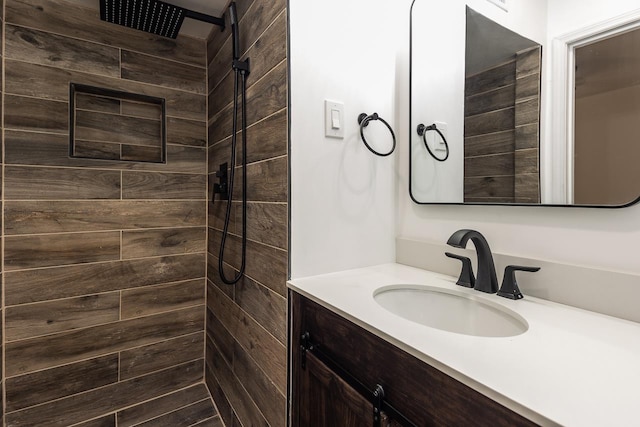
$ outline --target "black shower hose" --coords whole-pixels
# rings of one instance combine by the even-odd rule
[[[246,114],[246,71],[235,68],[234,89],[233,126],[231,149],[231,169],[229,177],[229,195],[223,229],[218,260],[219,275],[222,281],[228,285],[233,285],[241,279],[245,272],[246,260],[247,232],[247,174],[246,170],[247,148],[246,125],[247,121]],[[243,173],[242,180],[242,244],[241,265],[237,274],[231,279],[227,278],[223,270],[225,246],[228,234],[232,206],[236,161],[238,97],[238,85],[241,75],[242,99],[242,169]]]

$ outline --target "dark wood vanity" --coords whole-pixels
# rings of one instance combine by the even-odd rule
[[[390,426],[404,425],[429,426],[535,426],[536,424],[503,406],[355,324],[295,292],[289,291],[289,302],[291,321],[291,365],[292,373],[291,408],[292,426]],[[379,384],[384,391],[383,413],[388,406],[406,419],[394,417],[394,411],[381,415],[381,424],[374,424],[373,392]]]

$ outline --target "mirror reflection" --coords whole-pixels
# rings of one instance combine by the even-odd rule
[[[417,203],[528,204],[603,206],[622,206],[634,203],[640,194],[640,169],[634,166],[640,146],[635,142],[640,136],[640,11],[632,1],[586,2],[571,0],[531,0],[515,2],[502,0],[456,0],[435,4],[426,0],[414,0],[411,18],[411,195]]]

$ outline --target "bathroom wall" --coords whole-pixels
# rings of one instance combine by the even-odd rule
[[[0,28],[4,28],[4,0],[0,0]],[[0,331],[4,331],[4,304],[0,302]],[[0,391],[4,389],[4,365],[3,362],[0,371]],[[0,72],[0,108],[2,105],[2,94],[4,74]],[[2,129],[3,121],[0,116],[0,144],[3,144],[4,133]],[[4,284],[3,277],[3,266],[1,258],[0,260],[0,284]],[[4,339],[0,333],[0,352],[4,353]],[[0,410],[0,425],[4,425],[4,409]],[[0,48],[0,61],[3,61],[4,49],[4,42]],[[4,393],[0,393],[0,408],[5,408],[3,402],[4,397]],[[0,224],[0,237],[2,239],[4,227]],[[3,155],[0,153],[0,167],[2,167],[3,159]],[[3,35],[3,31],[0,31],[0,35]],[[0,245],[0,251],[4,248]],[[0,174],[0,179],[2,178],[2,174]],[[2,195],[0,191],[0,199]],[[0,287],[1,292],[2,287]]]
[[[640,237],[640,205],[619,210],[601,209],[531,207],[433,206],[421,206],[412,202],[408,193],[408,166],[400,162],[398,186],[399,195],[397,233],[400,236],[436,242],[445,242],[451,233],[461,228],[475,228],[484,233],[495,251],[527,258],[536,258],[572,264],[639,274],[640,265],[637,261],[637,242]],[[405,42],[398,45],[398,76],[396,84],[402,100],[397,107],[400,140],[408,140],[409,66],[409,45]],[[409,40],[409,5],[406,5],[406,21],[397,25],[397,31],[402,32],[404,40]],[[601,13],[598,17],[589,17],[583,24],[609,18]],[[408,158],[408,148],[401,144],[398,156]],[[579,4],[572,8],[578,16],[581,9]],[[606,285],[601,291],[606,294]]]
[[[378,112],[398,133],[401,123],[395,119],[396,97],[394,86],[396,75],[395,62],[396,28],[405,11],[388,1],[377,0],[364,3],[352,0],[330,0],[319,3],[302,0],[291,0],[291,181],[292,221],[291,276],[295,278],[393,261],[394,257],[395,189],[395,161],[406,161],[396,152],[388,157],[378,157],[369,152],[361,141],[357,120],[358,114]],[[324,126],[324,100],[344,102],[344,139],[325,138]],[[382,124],[373,122],[365,131],[369,141],[377,150],[387,152],[391,145],[391,137]],[[398,138],[398,146],[404,145],[403,139]]]
[[[218,272],[218,256],[226,206],[219,196],[208,204],[209,223],[206,364],[206,380],[226,425],[263,425],[282,426],[286,425],[287,357],[286,282],[288,275],[288,116],[287,4],[285,0],[238,0],[241,54],[250,58],[251,72],[247,81],[247,175],[247,236],[248,240],[246,274],[238,284],[229,287],[220,280]],[[208,56],[209,151],[208,156],[209,190],[216,181],[215,174],[221,163],[230,162],[231,146],[234,74],[231,70],[232,55],[230,31],[220,32],[214,30],[207,46]],[[224,261],[226,277],[233,277],[240,265],[242,220],[241,197],[241,169],[237,169],[231,217]],[[242,147],[238,138],[238,151]]]
[[[97,10],[62,1],[28,0],[6,0],[4,35],[4,229],[4,334],[5,422],[9,425],[67,425],[92,420],[92,425],[133,425],[161,415],[153,422],[171,422],[172,417],[187,416],[179,408],[203,419],[214,417],[215,411],[203,382],[204,364],[206,204],[206,61],[204,41],[179,37],[175,42],[98,21]],[[68,158],[68,109],[69,81],[167,98],[168,151],[166,164],[127,163]]]

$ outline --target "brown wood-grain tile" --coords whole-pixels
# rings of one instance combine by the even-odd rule
[[[116,292],[50,301],[40,303],[6,307],[5,312],[5,337],[7,341],[12,341],[92,326],[118,321],[120,317],[120,295]]]
[[[464,153],[464,157],[472,157],[509,152],[513,152],[514,148],[514,130],[508,130],[506,131],[465,138]]]
[[[207,143],[207,131],[205,122],[182,119],[171,117],[167,117],[167,143],[171,144],[191,146],[201,147],[205,147]]]
[[[64,134],[68,134],[68,103],[55,101],[5,94],[4,101],[4,123],[5,129],[9,129],[26,130]]]
[[[464,132],[465,138],[491,133],[507,131],[513,129],[515,125],[515,108],[506,108],[506,109],[494,111],[473,116],[465,117],[465,127]]]
[[[214,346],[210,348],[207,342],[207,359],[205,373],[205,381],[216,405],[221,418],[226,426],[232,426],[233,416],[233,410],[223,390],[213,372],[212,366],[213,362],[211,361],[217,351]]]
[[[267,244],[273,246],[286,250],[288,245],[288,204],[260,203],[252,202],[247,204],[247,238],[254,241]],[[242,209],[236,209],[236,224],[241,224],[242,213]]]
[[[235,303],[253,318],[285,346],[287,334],[286,328],[287,322],[286,318],[287,308],[286,299],[262,285],[244,276],[236,285],[235,296]]]
[[[516,61],[516,77],[519,78],[526,76],[533,73],[540,73],[541,57],[541,47],[539,46],[518,53]]]
[[[120,77],[120,53],[118,48],[84,41],[33,29],[10,25],[5,25],[5,58],[13,59],[43,65],[48,65],[96,74],[116,77]]]
[[[205,399],[174,411],[137,425],[140,427],[176,427],[180,426],[189,427],[198,422],[211,418],[217,414],[217,413],[210,398]]]
[[[247,176],[247,199],[254,202],[287,202],[288,198],[288,160],[285,156],[248,165],[246,170]],[[234,191],[233,200],[240,200],[242,196],[241,188],[242,173],[242,169],[237,169],[235,174],[236,178],[236,187],[239,191]]]
[[[125,50],[122,50],[122,65],[121,78],[131,80],[193,92],[200,94],[205,94],[206,86],[206,70],[200,67],[196,67],[180,63]]]
[[[521,126],[515,127],[515,149],[518,150],[537,148],[539,147],[539,123],[532,123],[532,124]]]
[[[149,399],[187,387],[201,380],[203,369],[203,360],[177,366],[145,376],[118,383],[23,410],[10,413],[6,415],[6,421],[8,425],[24,426],[29,425],[43,427],[60,427],[67,426],[100,416]]]
[[[538,122],[540,113],[539,106],[539,98],[535,97],[525,101],[516,103],[515,108],[515,126],[520,126]]]
[[[465,117],[484,113],[495,110],[502,109],[514,106],[516,97],[515,96],[515,85],[510,85],[465,98]]]
[[[138,102],[123,100],[121,102],[121,109],[120,113],[127,116],[137,117],[157,120],[161,120],[162,109],[160,105],[151,103]]]
[[[31,201],[10,201],[5,204],[5,230],[7,235],[77,232],[128,229],[162,228],[179,226],[186,227],[195,227],[204,226],[206,222],[206,207],[204,201]]]
[[[101,171],[77,169],[45,168],[35,167],[6,166],[4,178],[5,184],[5,200],[54,200],[71,199],[75,200],[82,199],[120,199],[120,172],[114,171]]]
[[[537,149],[528,149],[526,150],[516,150],[515,155],[515,168],[516,174],[538,174],[539,153]]]
[[[466,177],[490,177],[510,175],[514,175],[514,153],[507,153],[503,154],[476,157],[466,158],[464,162],[465,166],[464,175]]]
[[[75,363],[16,377],[8,378],[6,382],[6,411],[10,412],[93,389],[118,382],[118,354],[113,354]]]
[[[161,146],[161,126],[160,122],[156,120],[90,111],[78,110],[75,115],[75,138],[82,140],[101,141],[105,142],[120,143],[131,145],[140,145],[156,147]]]
[[[189,281],[148,287],[144,287],[127,290],[122,291],[121,310],[122,319],[145,316],[152,314],[185,308],[197,305],[204,305],[205,301],[205,279],[196,279]]]
[[[516,100],[520,100],[532,97],[536,97],[540,96],[540,85],[541,85],[539,73],[535,73],[521,78],[518,78],[515,85],[516,89]]]
[[[75,105],[77,109],[82,110],[92,111],[116,114],[120,114],[121,108],[121,101],[118,99],[104,97],[86,93],[80,93],[75,94]]]
[[[123,259],[128,259],[164,255],[197,253],[206,251],[206,230],[203,226],[197,228],[181,228],[150,230],[128,231],[123,232],[123,240],[122,253]]]
[[[120,352],[120,380],[124,380],[136,377],[198,359],[203,357],[204,336],[202,332],[197,332],[192,334],[171,339],[154,344],[135,348]],[[139,413],[139,411],[131,411],[134,413]],[[190,400],[191,403],[196,400]]]
[[[234,338],[256,362],[264,372],[268,374],[271,380],[282,393],[286,393],[286,347],[271,335],[260,325],[230,300],[214,286],[208,286],[207,305]]]
[[[119,427],[131,427],[147,421],[195,402],[201,401],[208,398],[209,394],[203,384],[198,384],[182,390],[174,392],[170,394],[121,411],[117,415]]]
[[[31,268],[56,266],[116,260],[120,258],[120,232],[102,232],[100,233],[82,233],[47,235],[31,236],[11,236],[5,237],[5,254],[4,259],[5,271]]]
[[[215,416],[215,417],[205,420],[193,425],[192,427],[223,427],[224,425],[220,417],[219,416]]]
[[[8,343],[5,352],[7,362],[6,371],[7,376],[19,375],[124,350],[136,346],[141,346],[192,333],[202,331],[204,323],[204,307],[195,307],[176,311],[170,315],[162,314],[139,318],[51,335]]]
[[[166,99],[167,115],[182,118],[196,120],[206,120],[206,99],[203,95],[121,79],[42,65],[31,64],[7,59],[5,63],[5,93],[41,98],[49,100],[68,101],[70,82],[80,83],[110,89],[158,97]]]
[[[219,351],[222,356],[229,365],[233,365],[233,350],[235,341],[233,337],[212,311],[207,307],[206,322],[206,340],[212,343],[207,342],[207,349],[211,344],[215,344],[216,351]],[[214,286],[210,281],[208,286]]]
[[[206,199],[206,176],[204,175],[166,173],[152,172],[133,172],[125,171],[122,177],[122,199],[169,199],[202,200]]]
[[[104,142],[86,141],[76,139],[74,142],[74,150],[73,155],[76,157],[92,159],[109,160],[121,160],[121,144]]]
[[[514,197],[514,176],[504,176],[494,177],[493,176],[476,178],[472,177],[465,177],[464,182],[464,189],[465,199],[476,197],[482,198],[497,197],[505,198]]]
[[[469,96],[506,86],[514,84],[515,80],[515,75],[516,65],[515,61],[511,61],[504,64],[499,65],[491,69],[476,74],[472,76],[468,76],[465,80],[465,96]]]
[[[98,9],[62,0],[53,2],[45,0],[7,0],[5,8],[5,19],[7,23],[22,25],[35,28],[40,30],[112,46],[119,46],[128,50],[146,53],[160,57],[169,58],[186,63],[206,67],[206,49],[203,41],[195,38],[180,36],[174,40],[111,24],[100,20]]]
[[[109,415],[85,422],[78,424],[74,425],[74,427],[116,427],[116,421],[115,414],[109,414]]]
[[[5,304],[13,305],[86,295],[160,284],[201,278],[205,278],[205,254],[191,254],[185,255],[125,261],[119,261],[86,265],[79,265],[12,272],[5,273]]]
[[[515,177],[515,200],[519,203],[540,203],[540,179],[538,173],[532,173],[530,174],[517,174]]]

